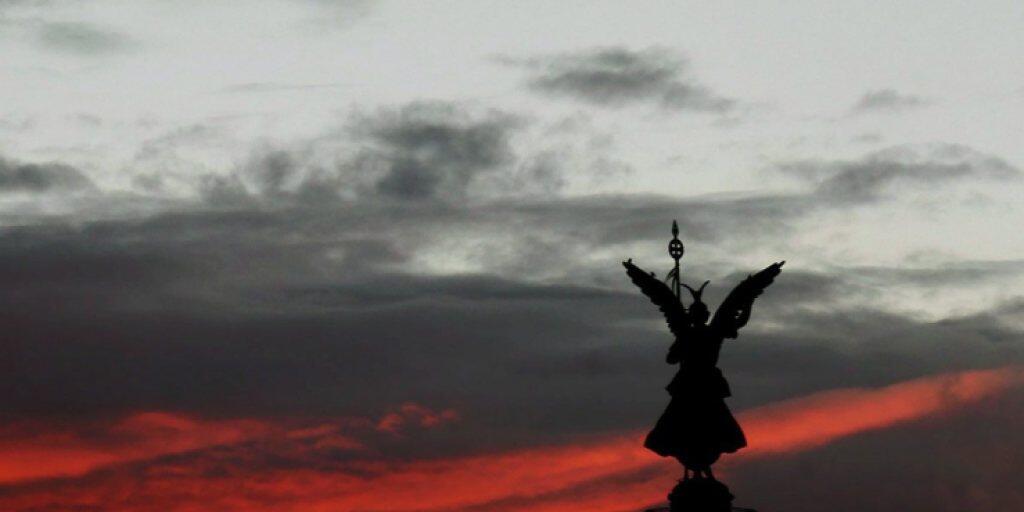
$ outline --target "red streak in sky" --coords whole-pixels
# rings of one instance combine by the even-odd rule
[[[128,511],[364,511],[377,510],[410,511],[473,510],[481,512],[547,511],[560,512],[638,509],[658,501],[680,472],[675,463],[658,457],[640,447],[643,432],[628,432],[581,444],[533,448],[494,454],[398,462],[370,459],[343,428],[324,425],[297,429],[255,420],[207,421],[166,414],[148,413],[129,417],[95,433],[38,426],[37,433],[8,429],[0,446],[0,473],[8,483],[49,476],[82,475],[74,478],[13,483],[0,494],[0,509],[92,507]],[[921,378],[884,387],[832,390],[744,411],[739,417],[748,435],[751,447],[725,459],[727,466],[755,458],[812,449],[847,436],[947,414],[1024,383],[1024,367],[952,373]],[[455,413],[439,414],[406,406],[408,419],[384,421],[385,426],[406,423],[427,427],[441,423],[430,418],[455,418]],[[339,462],[333,457],[339,448],[364,458]],[[85,462],[66,461],[81,456]],[[283,458],[288,464],[273,463]]]
[[[809,449],[852,434],[883,428],[918,419],[948,412],[1024,383],[1024,367],[1016,366],[998,369],[961,372],[915,379],[880,388],[851,388],[821,392],[809,396],[766,405],[743,413],[739,418],[748,435],[749,448],[739,453],[745,456],[757,456],[775,452],[785,452]]]
[[[0,484],[45,477],[81,475],[103,466],[141,460],[218,445],[239,443],[246,440],[268,435],[275,427],[260,421],[246,420],[208,421],[162,412],[142,412],[110,422],[99,422],[82,425],[49,425],[32,422],[5,426],[0,431]]]

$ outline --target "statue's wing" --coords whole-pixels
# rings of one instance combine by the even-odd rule
[[[773,281],[775,277],[779,275],[785,260],[771,265],[759,272],[749,276],[732,290],[717,310],[709,325],[713,332],[726,338],[737,338],[739,329],[746,325],[750,317],[753,302]]]
[[[635,265],[630,260],[622,263],[632,281],[663,313],[673,334],[678,338],[683,337],[686,330],[689,325],[689,321],[686,310],[668,285]]]

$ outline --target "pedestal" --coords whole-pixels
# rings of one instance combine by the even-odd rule
[[[715,479],[702,477],[696,477],[680,481],[668,496],[670,512],[733,512],[732,502],[734,497],[726,485]]]

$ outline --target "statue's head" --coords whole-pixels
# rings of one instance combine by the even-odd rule
[[[700,287],[699,289],[695,290],[686,284],[682,284],[690,293],[693,298],[693,303],[688,307],[689,314],[695,323],[704,324],[710,316],[707,306],[702,302],[701,297],[705,288],[709,283],[709,281],[705,281]]]
[[[694,302],[689,309],[689,313],[695,324],[696,323],[702,324],[706,323],[710,315],[708,308],[703,302]]]

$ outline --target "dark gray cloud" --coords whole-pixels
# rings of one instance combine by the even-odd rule
[[[374,185],[375,191],[383,196],[408,200],[430,199],[441,196],[456,199],[463,198],[472,182],[479,174],[495,170],[512,159],[509,138],[518,121],[507,114],[492,113],[481,119],[468,119],[451,105],[439,104],[412,104],[396,111],[386,111],[355,121],[354,126],[356,137],[367,142],[370,148],[362,154],[358,164],[363,169],[378,169],[383,173]]]
[[[76,168],[59,162],[43,163],[24,163],[11,160],[0,157],[0,192],[35,192],[60,191],[76,191],[93,189],[94,185],[87,177]]]
[[[866,144],[872,144],[884,142],[884,138],[881,134],[873,132],[867,132],[855,136],[851,138],[851,142]]]
[[[859,279],[868,280],[875,284],[888,283],[897,286],[946,287],[969,286],[985,282],[995,282],[1019,275],[1024,271],[1024,260],[1000,260],[996,261],[977,260],[952,262],[940,267],[919,267],[909,266],[897,268],[887,267],[859,267],[847,269],[853,274],[857,275]]]
[[[588,263],[570,259],[555,269],[560,278],[545,282],[530,281],[531,270],[494,268],[487,274],[430,276],[411,259],[424,241],[406,239],[408,233],[464,230],[480,221],[508,235],[513,248],[523,236],[514,232],[559,229],[557,238],[584,251],[607,249],[622,240],[657,237],[636,217],[611,229],[602,223],[640,205],[613,198],[602,204],[591,199],[580,212],[558,214],[555,202],[532,214],[528,208],[455,212],[447,205],[376,210],[355,204],[309,210],[262,208],[165,214],[141,220],[8,228],[0,242],[0,262],[9,270],[0,297],[0,322],[19,336],[3,349],[12,366],[0,380],[6,410],[19,413],[89,413],[156,408],[234,415],[365,415],[408,400],[461,410],[460,439],[450,443],[466,450],[559,439],[587,432],[644,427],[664,404],[659,391],[672,372],[659,356],[669,342],[657,311],[622,278],[616,259]],[[873,292],[838,270],[825,274],[792,269],[764,296],[742,341],[727,346],[722,359],[743,407],[833,387],[880,384],[946,370],[987,366],[1022,360],[1021,333],[1011,325],[1018,309],[931,322],[875,309],[851,309],[843,300]],[[752,268],[715,279],[708,293],[713,305]],[[608,279],[597,285],[581,276],[593,275],[592,264]],[[784,326],[781,332],[767,328],[767,322]],[[599,401],[580,401],[582,396],[600,396]]]
[[[310,14],[297,24],[296,28],[306,33],[310,30],[326,30],[347,29],[364,19],[373,12],[378,3],[376,0],[296,0],[296,4],[312,7]]]
[[[99,55],[120,52],[133,46],[133,40],[126,35],[114,30],[80,22],[45,22],[39,24],[36,29],[39,42],[51,49],[58,51],[82,55]]]
[[[892,89],[881,89],[867,92],[851,107],[851,113],[884,112],[893,112],[919,108],[931,105],[931,101],[916,95],[904,94]]]
[[[799,394],[808,389],[823,389],[840,380],[844,386],[876,386],[935,373],[973,368],[988,368],[1024,361],[1024,334],[1012,323],[1020,321],[1020,314],[995,311],[926,322],[909,314],[868,307],[830,305],[831,310],[823,310],[806,301],[781,305],[777,299],[754,313],[762,319],[769,319],[785,326],[785,332],[752,331],[745,334],[742,343],[724,351],[722,364],[735,372],[734,387],[749,390],[736,396],[737,405],[752,405]]]
[[[733,100],[719,96],[690,77],[684,59],[665,49],[657,48],[636,51],[621,47],[605,47],[575,53],[521,60],[503,57],[502,62],[523,67],[531,72],[530,87],[537,91],[556,96],[566,96],[597,105],[614,107],[637,103],[655,103],[665,108],[717,112],[729,111],[736,104]]]
[[[0,118],[0,129],[15,132],[25,132],[35,127],[38,121],[35,117],[24,115],[2,115]]]
[[[26,41],[45,50],[80,56],[93,57],[118,53],[134,48],[139,44],[134,38],[112,27],[87,22],[69,21],[53,17],[55,4],[72,4],[75,2],[36,0],[16,1],[0,2],[0,13],[4,16],[0,21],[0,30],[13,32]]]
[[[870,153],[858,160],[842,161],[801,161],[785,163],[778,166],[780,171],[806,180],[813,185],[813,194],[818,200],[827,204],[852,204],[876,201],[900,185],[931,189],[951,181],[972,178],[979,180],[1000,180],[1019,179],[1022,172],[1005,161],[961,145],[940,144],[925,147],[907,146],[897,146]]]
[[[432,203],[461,204],[465,200],[558,190],[563,185],[562,170],[545,154],[518,156],[512,150],[512,140],[525,123],[521,119],[500,111],[472,112],[449,102],[417,102],[397,108],[387,108],[351,115],[345,130],[330,135],[326,146],[341,146],[327,159],[320,158],[316,145],[295,149],[267,148],[256,151],[242,167],[232,174],[207,177],[204,187],[207,197],[215,201],[270,201],[280,204],[304,205],[352,200],[365,204],[375,201],[425,204]]]
[[[3,378],[7,406],[25,413],[58,409],[77,413],[150,407],[239,413],[356,413],[407,400],[459,404],[473,410],[474,422],[491,423],[487,397],[500,388],[523,404],[531,400],[529,391],[512,391],[547,350],[561,348],[568,361],[576,343],[607,336],[588,324],[585,315],[613,313],[606,302],[622,296],[600,289],[563,285],[531,285],[492,276],[429,277],[376,271],[365,262],[401,261],[402,255],[383,243],[332,243],[328,234],[303,232],[310,227],[283,219],[280,233],[259,219],[195,218],[192,226],[183,219],[159,218],[144,223],[96,225],[85,229],[23,229],[8,233],[0,252],[13,273],[4,293],[4,325],[21,332],[17,342],[4,348],[21,369]],[[321,274],[329,253],[345,251],[346,247],[362,250],[336,262],[330,276]],[[471,391],[464,383],[476,380],[494,386]],[[577,311],[579,303],[592,305]]]
[[[491,237],[510,221],[527,228],[512,235],[513,244],[502,244],[501,255],[491,260],[515,271],[564,264],[593,244],[620,244],[660,236],[661,228],[650,223],[651,218],[679,218],[686,239],[753,246],[775,240],[798,221],[821,209],[861,206],[898,195],[905,187],[933,188],[964,179],[1013,179],[1020,172],[1004,161],[961,146],[893,147],[851,161],[800,161],[780,164],[777,168],[810,184],[807,192],[683,198],[652,195],[562,197],[557,194],[567,178],[561,154],[544,149],[532,154],[514,151],[512,141],[524,128],[524,121],[501,112],[472,112],[448,103],[418,103],[359,114],[350,119],[347,131],[335,135],[345,148],[325,160],[316,143],[296,149],[267,149],[259,151],[233,174],[209,177],[203,186],[209,206],[293,208],[303,216],[332,211],[342,205],[380,231],[376,216],[392,218],[416,217],[417,239],[427,236],[443,238],[453,233],[453,226],[463,226],[466,236]]]

